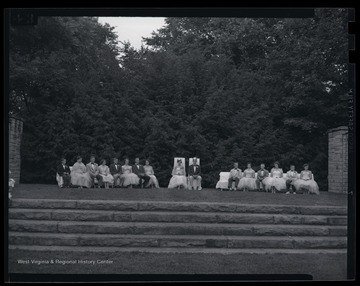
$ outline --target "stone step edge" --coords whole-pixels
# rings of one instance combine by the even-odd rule
[[[16,220],[10,219],[9,222],[9,230],[21,232],[42,232],[65,233],[85,233],[94,234],[98,233],[111,234],[172,234],[177,235],[196,234],[201,235],[206,234],[211,235],[253,235],[276,236],[347,236],[347,226],[335,226],[323,225],[319,226],[307,225],[287,225],[255,224],[241,224],[197,223],[167,223],[111,222],[85,222],[81,221],[77,222],[69,221],[56,221]]]
[[[249,249],[239,249],[217,248],[158,248],[134,247],[130,248],[122,247],[109,247],[67,246],[41,246],[13,245],[9,245],[8,249],[11,250],[34,251],[39,252],[43,251],[48,252],[85,252],[89,253],[100,252],[111,253],[122,252],[145,253],[180,253],[215,254],[235,254],[239,253],[260,254],[347,254],[347,249],[255,249],[257,248]]]
[[[157,201],[149,200],[145,201],[133,200],[83,200],[75,199],[77,200],[59,199],[33,199],[17,198],[12,200],[14,202],[24,201],[35,202],[56,202],[54,203],[68,202],[94,203],[94,204],[98,203],[119,204],[129,203],[130,204],[134,203],[139,204],[179,204],[206,205],[210,205],[233,206],[231,205],[240,206],[248,206],[261,207],[265,206],[274,207],[308,207],[317,209],[318,208],[330,208],[347,209],[347,206],[318,205],[305,205],[271,204],[256,204],[248,203],[248,204],[228,202],[210,202],[198,201],[200,202],[194,201]]]
[[[217,215],[223,216],[232,215],[240,216],[245,215],[251,216],[268,217],[269,215],[277,217],[282,216],[289,216],[296,217],[300,216],[306,218],[347,218],[347,215],[323,214],[315,215],[317,214],[288,214],[274,213],[270,214],[266,213],[257,213],[251,212],[247,213],[235,212],[221,212],[209,211],[205,212],[199,211],[158,211],[146,210],[142,211],[120,210],[112,210],[106,209],[102,210],[82,209],[66,209],[48,208],[50,209],[43,208],[39,209],[33,208],[9,208],[9,213],[27,212],[29,213],[33,212],[46,213],[72,213],[74,212],[88,214],[86,213],[101,214],[138,214],[161,215],[177,215],[181,216],[192,215],[206,216]]]
[[[11,204],[11,208],[26,208],[41,209],[45,208],[58,209],[103,209],[122,210],[145,211],[153,210],[164,211],[180,211],[184,212],[191,211],[195,208],[198,212],[206,212],[214,210],[218,212],[255,213],[280,213],[303,214],[315,214],[338,215],[347,215],[347,207],[329,206],[278,205],[256,204],[243,204],[211,202],[180,202],[158,201],[135,201],[83,200],[49,200],[19,199],[13,201]],[[36,205],[28,205],[32,203]],[[20,205],[25,203],[25,206]]]
[[[102,221],[123,222],[151,222],[150,220],[144,220],[142,216],[158,216],[152,222],[174,222],[178,221],[177,217],[181,217],[184,219],[177,222],[185,222],[188,215],[190,220],[193,220],[194,223],[207,223],[202,219],[211,218],[210,223],[221,223],[232,222],[228,217],[233,215],[233,223],[240,223],[235,221],[244,217],[249,217],[249,222],[242,221],[241,223],[259,223],[255,220],[262,220],[266,219],[268,223],[272,224],[313,225],[347,225],[347,216],[339,215],[315,215],[293,214],[270,214],[260,213],[212,212],[198,212],[142,211],[144,212],[130,211],[102,210],[91,210],[51,209],[9,209],[9,219],[43,220],[48,221],[54,220],[57,221],[89,221],[98,222]],[[65,214],[69,214],[71,218],[61,218]],[[77,215],[82,216],[90,215],[90,218],[77,217]],[[169,219],[161,219],[166,216]],[[21,217],[16,217],[19,213]],[[25,216],[30,213],[30,217]],[[295,219],[301,221],[291,221]],[[91,217],[96,215],[100,217]],[[31,214],[35,215],[32,218]],[[261,223],[267,223],[263,221]],[[120,216],[120,218],[115,217]]]
[[[52,225],[50,224],[75,225],[88,225],[92,226],[97,225],[103,226],[105,224],[110,226],[114,225],[117,226],[121,225],[138,226],[160,226],[158,225],[165,226],[197,226],[222,227],[242,227],[249,227],[249,224],[243,223],[206,223],[190,222],[192,223],[184,222],[140,222],[132,221],[128,222],[114,221],[84,221],[44,220],[13,219],[9,219],[9,224],[18,222],[22,223],[39,224],[45,224]],[[345,225],[322,225],[284,224],[253,224],[257,227],[268,227],[272,226],[276,228],[305,228],[335,228],[342,229],[348,227]]]
[[[46,237],[44,238],[53,237],[57,238],[62,237],[79,237],[110,238],[144,238],[167,239],[246,239],[265,240],[263,241],[272,240],[282,240],[286,239],[297,240],[303,240],[307,239],[309,240],[320,241],[325,239],[330,240],[347,239],[347,236],[260,236],[238,235],[173,235],[133,234],[98,234],[76,233],[62,233],[40,232],[28,232],[8,231],[9,236],[14,235],[18,235],[34,237]]]
[[[201,215],[205,216],[210,215],[240,215],[268,216],[268,213],[257,213],[251,212],[247,213],[233,212],[227,212],[205,211],[207,212],[199,211],[171,211],[151,210],[137,211],[127,210],[91,209],[76,209],[50,208],[17,208],[10,208],[8,212],[41,212],[45,213],[52,212],[63,212],[61,213],[71,212],[75,211],[81,213],[96,213],[100,214],[105,213],[128,214],[133,214],[137,213],[146,214],[156,214],[161,215],[165,214],[178,215]],[[290,216],[313,217],[334,217],[347,218],[347,215],[325,214],[318,214],[320,215],[312,214],[303,214],[299,213],[289,214],[273,213],[272,216]]]
[[[270,248],[293,249],[336,249],[347,248],[347,237],[315,237],[309,236],[303,237],[299,237],[281,236],[283,237],[270,236],[266,238],[254,236],[240,236],[210,235],[206,236],[202,235],[116,235],[90,234],[92,235],[79,234],[65,234],[20,232],[10,232],[9,239],[13,245],[34,245],[43,246],[47,245],[72,246],[99,246],[104,247],[108,246],[125,247],[155,247],[166,248],[183,247],[187,248],[191,247],[212,248]]]

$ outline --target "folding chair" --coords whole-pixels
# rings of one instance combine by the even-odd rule
[[[216,189],[221,189],[222,192],[223,190],[224,189],[228,189],[228,181],[230,174],[230,172],[220,172],[219,174],[220,178],[216,185]],[[232,183],[235,184],[235,182]]]

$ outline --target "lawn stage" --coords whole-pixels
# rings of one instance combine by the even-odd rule
[[[131,200],[146,201],[150,200],[159,201],[207,202],[226,202],[250,204],[270,204],[316,206],[347,206],[347,196],[343,194],[325,192],[321,192],[319,196],[315,195],[293,194],[276,193],[276,194],[261,192],[223,191],[212,189],[202,189],[201,191],[189,190],[182,190],[162,188],[158,189],[134,189],[128,188],[102,189],[72,188],[60,189],[55,185],[26,184],[16,186],[13,192],[13,198],[44,199],[92,200]]]
[[[90,251],[70,251],[65,248],[52,250],[51,247],[41,247],[34,251],[18,249],[9,249],[9,273],[75,274],[308,274],[312,275],[314,280],[346,280],[347,258],[346,251],[314,251],[310,249],[288,250],[268,250],[263,252],[260,250],[242,249],[230,251],[220,249],[216,251],[204,249],[189,249],[181,253],[155,248],[149,251],[131,251],[131,249],[118,252],[114,252],[109,248],[89,247]],[[347,207],[347,195],[322,192],[319,196],[313,195],[273,194],[269,193],[220,191],[213,189],[204,189],[200,191],[159,189],[60,189],[55,185],[18,185],[13,192],[13,199],[50,199],[73,200],[105,200],[138,201],[213,202],[264,205],[309,206],[324,206]],[[79,260],[95,261],[94,264],[77,263],[73,264],[33,264],[31,260],[50,260],[50,259],[62,261]],[[29,260],[30,264],[19,263],[18,259]],[[98,260],[107,260],[111,263],[97,263]]]

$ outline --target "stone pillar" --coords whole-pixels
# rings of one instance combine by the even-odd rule
[[[9,170],[11,170],[11,178],[15,179],[15,184],[19,184],[20,180],[20,174],[21,158],[20,154],[21,140],[23,129],[23,121],[17,118],[13,117],[9,117]]]
[[[348,192],[348,126],[342,126],[328,130],[328,181],[328,192],[344,193]]]

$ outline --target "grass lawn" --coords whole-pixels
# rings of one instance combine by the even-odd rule
[[[14,199],[18,198],[39,199],[55,199],[78,200],[82,199],[89,200],[116,200],[171,201],[216,202],[227,202],[257,204],[274,204],[297,205],[313,205],[342,206],[347,207],[347,195],[334,193],[322,192],[319,196],[315,195],[293,194],[276,193],[276,194],[258,192],[222,191],[211,189],[204,189],[200,191],[181,190],[164,188],[158,189],[132,189],[128,188],[108,189],[79,189],[75,188],[69,189],[58,189],[57,185],[26,184],[16,185],[12,193]]]
[[[243,254],[185,253],[172,254],[160,253],[82,253],[60,252],[31,252],[20,250],[11,250],[9,253],[9,273],[75,274],[194,274],[308,274],[312,275],[314,280],[346,280],[346,254]],[[30,264],[26,265],[17,263],[17,259],[29,259],[48,260],[52,259],[65,260],[111,260],[112,264],[96,264],[92,265],[76,264],[69,265],[53,264],[41,264],[43,265]]]

